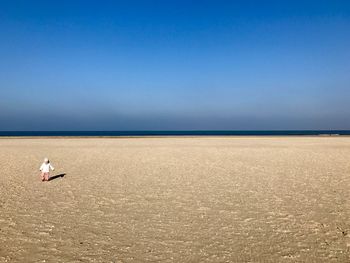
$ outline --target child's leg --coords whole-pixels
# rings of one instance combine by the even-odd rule
[[[48,181],[49,179],[49,173],[45,173],[45,180]]]
[[[44,181],[45,179],[45,173],[42,172],[41,175],[41,180]]]

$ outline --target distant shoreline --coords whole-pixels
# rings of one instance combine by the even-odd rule
[[[62,140],[68,139],[67,140],[73,139],[80,140],[88,139],[86,140],[111,139],[163,139],[220,139],[259,139],[259,138],[263,139],[272,138],[270,139],[277,138],[325,138],[323,139],[330,138],[334,139],[339,138],[350,138],[350,135],[330,136],[306,135],[293,135],[287,136],[279,135],[277,136],[102,136],[98,137],[94,136],[37,136],[30,137],[30,136],[23,137],[17,136],[10,137],[0,136],[0,140],[51,140],[55,139]]]
[[[129,138],[140,137],[144,138],[145,137],[225,137],[227,136],[232,137],[237,136],[242,137],[256,137],[267,136],[271,137],[282,136],[324,136],[328,137],[339,136],[350,136],[350,130],[260,130],[230,130],[190,130],[188,131],[0,131],[0,138],[8,137],[12,138],[25,137],[25,138],[32,137],[45,137],[56,138],[60,137],[69,138],[76,138],[80,137],[87,138],[89,137],[94,138],[120,138],[124,137]]]
[[[160,138],[158,137],[165,138],[183,138],[187,137],[191,138],[206,137],[287,137],[297,137],[301,136],[322,137],[327,137],[350,136],[350,130],[288,130],[242,131],[201,131],[195,130],[197,131],[0,131],[0,138]]]

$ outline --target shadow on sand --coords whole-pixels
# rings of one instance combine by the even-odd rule
[[[61,174],[55,175],[51,177],[50,177],[48,181],[51,181],[58,178],[62,178],[67,174],[63,173]]]

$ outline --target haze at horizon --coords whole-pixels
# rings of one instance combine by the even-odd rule
[[[0,130],[202,130],[350,129],[350,73],[350,2],[344,1],[98,1],[1,1],[0,9]]]

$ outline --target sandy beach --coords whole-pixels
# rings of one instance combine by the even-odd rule
[[[269,262],[350,262],[350,137],[171,137],[160,138],[0,138],[0,262]],[[51,175],[55,177],[50,182],[40,182],[38,168],[47,155],[56,169]]]

